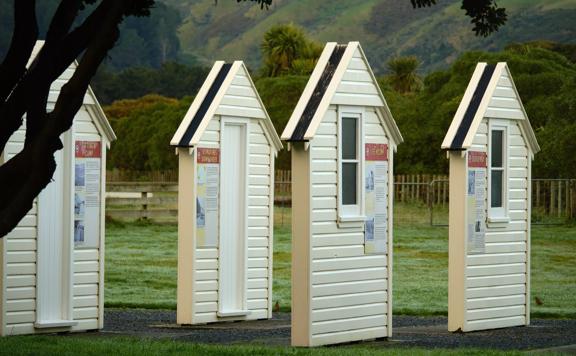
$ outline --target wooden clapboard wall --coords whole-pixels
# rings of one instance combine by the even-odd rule
[[[510,221],[504,226],[495,226],[488,223],[485,239],[485,253],[468,254],[466,258],[466,300],[465,329],[468,331],[489,328],[529,324],[529,219],[530,213],[528,195],[529,173],[528,150],[516,122],[510,121],[508,128],[508,138],[510,145],[508,151],[508,192],[507,196]],[[472,149],[487,152],[488,138],[488,120],[484,118],[474,138]]]
[[[222,119],[232,122],[236,119],[248,121],[247,214],[247,260],[245,284],[248,315],[218,317],[219,287],[219,247],[201,247],[196,245],[194,223],[188,226],[184,220],[179,221],[179,266],[178,299],[178,323],[183,324],[207,323],[228,320],[250,320],[272,318],[272,288],[274,161],[277,151],[271,138],[272,134],[266,126],[268,117],[244,65],[240,62],[235,62],[231,70],[234,76],[228,84],[228,78],[223,85],[223,91],[214,98],[213,102],[218,102],[214,112],[199,140],[197,148],[222,148]],[[193,171],[182,172],[183,167],[193,166],[196,161],[196,150],[191,158],[187,149],[179,148],[180,162],[180,181],[179,192],[180,196],[192,196],[196,194],[187,187],[196,179]],[[182,200],[179,204],[179,209],[195,216],[195,205]],[[179,212],[180,219],[188,214]],[[188,246],[194,251],[191,255],[188,251]],[[194,163],[185,162],[192,159]]]
[[[100,228],[100,248],[76,248],[73,252],[73,319],[78,323],[70,328],[53,329],[55,328],[39,329],[34,328],[36,301],[36,279],[38,208],[37,201],[33,207],[12,232],[0,240],[0,270],[2,281],[0,291],[0,335],[12,335],[73,330],[71,331],[98,329],[103,327],[103,294],[104,239],[103,218]],[[88,93],[85,97],[83,106],[74,119],[73,130],[75,140],[101,141],[103,150],[101,168],[102,185],[101,196],[103,196],[105,187],[105,152],[107,144],[95,122],[93,109],[88,106],[97,104],[92,94]],[[4,161],[9,160],[23,149],[25,137],[25,122],[10,138],[3,156]],[[73,64],[51,87],[50,106],[55,102],[60,88],[72,75],[77,65]],[[101,215],[103,216],[104,199],[101,199]]]
[[[302,114],[304,107],[308,107],[308,98],[320,96],[320,88],[312,95],[312,90],[325,71],[330,72],[328,58],[345,45],[327,44],[316,68],[283,134],[283,138],[292,142],[292,250],[292,346],[316,346],[391,336],[392,242],[392,203],[390,199],[393,185],[393,152],[402,139],[358,42],[350,42],[347,46],[303,138],[298,138],[295,129],[307,116]],[[363,156],[366,143],[388,145],[387,198],[387,248],[385,253],[366,254],[364,219],[340,219],[338,210],[339,184],[339,116],[348,113],[361,118],[363,134],[359,141]],[[360,198],[359,204],[365,204]]]
[[[468,331],[524,325],[530,324],[530,265],[531,161],[539,148],[506,64],[498,62],[482,100],[471,128],[466,136],[471,138],[471,144],[462,151],[450,150],[450,247],[449,280],[449,331]],[[486,152],[490,163],[490,129],[493,125],[505,128],[504,150],[505,194],[505,216],[490,217],[489,197],[491,193],[488,178],[491,169],[486,169],[485,194],[486,220],[484,241],[481,249],[468,249],[466,198],[468,171],[466,150]],[[476,81],[486,64],[479,63],[466,93],[465,98],[472,92]],[[447,148],[453,134],[449,130],[442,148]],[[455,117],[451,129],[459,123]]]

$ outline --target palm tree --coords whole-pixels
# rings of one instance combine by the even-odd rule
[[[290,70],[295,59],[305,52],[308,48],[308,42],[303,31],[291,23],[286,25],[276,25],[266,32],[261,46],[263,52],[266,71],[268,76],[277,76],[282,72]]]
[[[407,56],[405,57],[396,57],[388,61],[387,66],[391,74],[387,76],[393,88],[398,92],[403,94],[410,93],[420,90],[422,87],[422,81],[416,72],[421,62],[414,56]]]

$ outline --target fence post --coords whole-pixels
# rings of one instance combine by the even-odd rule
[[[144,200],[142,206],[142,218],[146,220],[147,218],[148,220],[148,203],[147,205],[148,199],[148,193],[146,192],[141,192],[141,198]]]
[[[562,181],[559,180],[557,183],[558,189],[558,197],[557,206],[558,212],[557,210],[558,217],[560,217],[562,213]]]
[[[542,206],[540,204],[540,182],[538,179],[536,182],[536,207],[540,208],[538,207]]]
[[[552,215],[555,211],[555,204],[554,204],[556,199],[555,198],[556,193],[554,189],[554,181],[550,181],[550,185],[549,183],[550,189],[550,201],[549,206],[550,206],[549,210],[549,214]]]

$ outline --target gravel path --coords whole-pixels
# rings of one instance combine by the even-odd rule
[[[471,347],[476,348],[529,350],[546,349],[566,345],[576,345],[576,320],[556,319],[533,319],[531,326],[465,333],[448,333],[447,328],[447,317],[425,317],[395,316],[394,321],[394,334],[392,338],[364,342],[360,345],[379,347],[408,347],[441,348]],[[290,337],[290,313],[276,313],[272,320],[241,322],[232,322],[183,327],[176,325],[176,311],[126,310],[106,310],[105,315],[105,329],[91,335],[105,337],[113,334],[157,338],[168,338],[187,342],[230,344],[241,343],[251,343],[271,345],[289,345]]]

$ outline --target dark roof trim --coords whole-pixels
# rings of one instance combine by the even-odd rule
[[[484,69],[481,77],[477,85],[463,118],[451,144],[449,150],[463,150],[462,146],[465,139],[487,89],[489,83],[497,65],[492,64],[488,64]]]
[[[319,79],[311,96],[293,132],[291,138],[287,141],[305,141],[304,136],[312,120],[315,115],[319,105],[323,98],[329,85],[346,49],[347,45],[337,45],[334,49],[322,74]]]
[[[188,127],[186,131],[179,142],[178,147],[190,147],[189,143],[194,135],[211,104],[223,83],[229,72],[232,66],[232,63],[224,63],[221,68],[218,74],[212,83],[211,86],[203,100],[200,106],[196,112]]]

